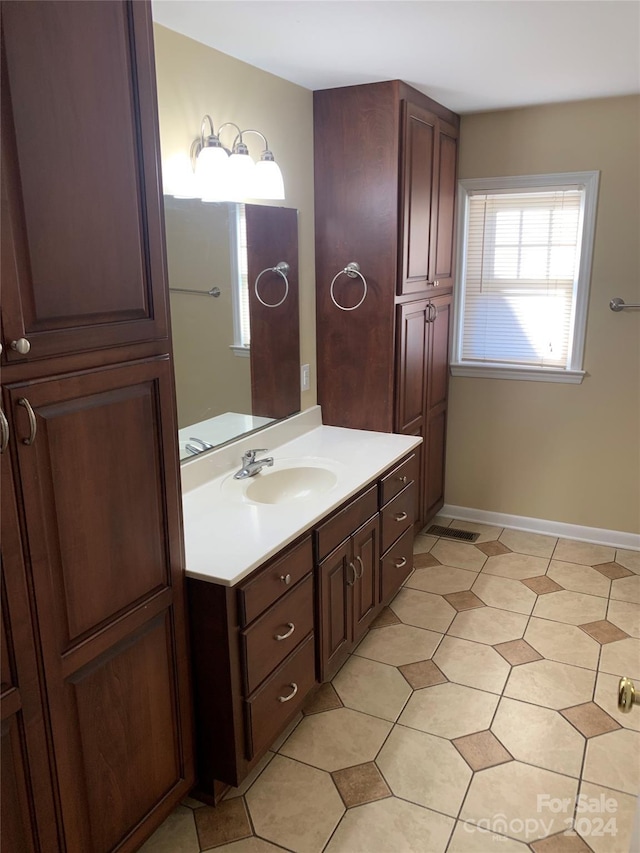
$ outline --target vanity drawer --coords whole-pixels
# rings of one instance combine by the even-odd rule
[[[249,628],[241,633],[245,661],[246,693],[251,693],[313,629],[314,614],[313,601],[313,576],[309,575],[275,604]]]
[[[314,636],[312,633],[293,654],[289,656],[286,660],[254,695],[245,702],[247,729],[247,758],[250,760],[260,752],[269,747],[301,705],[315,683],[315,661]]]
[[[403,532],[412,526],[414,522],[415,502],[414,494],[415,486],[412,482],[390,502],[381,511],[382,522],[381,549],[383,553],[388,549]]]
[[[413,548],[414,536],[413,529],[409,527],[381,559],[381,578],[380,583],[381,601],[386,603],[393,593],[397,591],[413,569]]]
[[[413,454],[380,480],[380,504],[382,507],[403,490],[405,486],[417,479],[418,469],[418,460],[417,455]]]
[[[297,584],[303,577],[313,569],[312,538],[308,536],[296,546],[288,549],[284,555],[278,558],[240,588],[238,592],[239,600],[240,619],[242,626],[246,626]]]
[[[317,559],[320,561],[378,511],[377,483],[337,513],[328,521],[316,529]]]

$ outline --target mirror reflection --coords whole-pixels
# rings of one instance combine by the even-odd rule
[[[182,199],[166,196],[165,201],[166,238],[181,461],[300,410],[297,210],[236,203],[204,203],[196,199]]]

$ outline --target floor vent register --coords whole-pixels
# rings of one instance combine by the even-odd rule
[[[440,526],[441,525],[431,525],[425,532],[426,534],[450,539],[468,542],[474,542],[479,538],[480,534],[476,532],[472,532],[456,528]]]

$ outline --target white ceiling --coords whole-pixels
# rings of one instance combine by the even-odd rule
[[[158,23],[311,90],[400,78],[459,113],[463,113],[640,92],[640,2],[636,0],[348,0],[153,0],[153,17]]]

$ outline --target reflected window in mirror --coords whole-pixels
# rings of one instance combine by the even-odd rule
[[[230,216],[231,227],[230,231],[231,249],[234,261],[232,302],[233,306],[233,322],[234,338],[232,348],[236,356],[249,357],[251,339],[249,301],[247,236],[245,205],[240,203],[235,205],[235,216]]]

